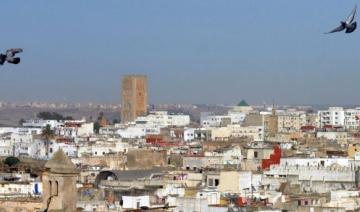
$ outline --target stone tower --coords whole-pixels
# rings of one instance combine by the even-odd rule
[[[121,118],[121,122],[126,123],[135,120],[138,116],[142,116],[147,114],[148,95],[147,88],[147,77],[144,75],[124,75],[122,79],[122,95]]]
[[[45,171],[42,176],[43,192],[43,209],[49,211],[53,211],[72,212],[76,211],[77,195],[76,181],[79,172],[76,169],[75,165],[71,161],[64,153],[61,147],[45,165]]]
[[[271,115],[267,116],[265,119],[265,132],[267,137],[275,137],[278,131],[278,117],[276,113],[276,109],[274,105],[273,106]]]

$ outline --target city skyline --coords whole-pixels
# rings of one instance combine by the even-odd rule
[[[0,89],[0,101],[27,101],[120,102],[119,93],[121,75],[129,74],[144,74],[148,76],[149,104],[173,103],[235,104],[242,99],[246,99],[250,104],[270,103],[274,97],[278,104],[360,104],[359,100],[355,98],[354,91],[360,89],[358,81],[360,62],[356,57],[360,52],[356,47],[358,31],[348,35],[341,34],[331,35],[323,35],[355,5],[357,1],[316,1],[288,2],[283,0],[275,2],[253,1],[231,1],[226,3],[210,1],[205,4],[200,2],[184,1],[180,3],[171,3],[164,1],[139,2],[135,1],[128,2],[110,1],[105,4],[93,1],[63,2],[23,2],[5,1],[0,9],[3,17],[11,17],[11,21],[3,22],[3,28],[7,30],[0,42],[2,50],[12,47],[23,47],[22,62],[19,66],[1,66]]]

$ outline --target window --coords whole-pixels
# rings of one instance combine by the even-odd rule
[[[209,179],[208,184],[208,186],[213,186],[213,179]]]
[[[215,179],[215,186],[218,186],[219,184],[219,179]]]
[[[52,195],[52,181],[49,181],[49,194]]]
[[[254,158],[258,158],[258,152],[256,151],[254,151]]]
[[[58,195],[58,181],[55,181],[54,195]]]

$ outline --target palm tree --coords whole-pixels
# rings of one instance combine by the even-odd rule
[[[46,126],[42,131],[42,137],[45,138],[46,154],[47,158],[49,155],[49,151],[50,139],[54,137],[54,131],[52,130],[50,125],[46,125]]]

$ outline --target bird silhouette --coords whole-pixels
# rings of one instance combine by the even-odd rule
[[[355,4],[355,6],[351,13],[345,21],[341,21],[340,23],[341,25],[329,32],[325,33],[326,34],[337,32],[343,31],[345,28],[345,33],[351,33],[356,30],[357,24],[354,20],[356,13],[357,6]]]
[[[8,49],[5,54],[0,54],[0,65],[2,65],[6,62],[13,64],[19,64],[20,62],[20,58],[14,56],[18,53],[20,53],[24,50],[20,48],[11,48],[13,49]]]

